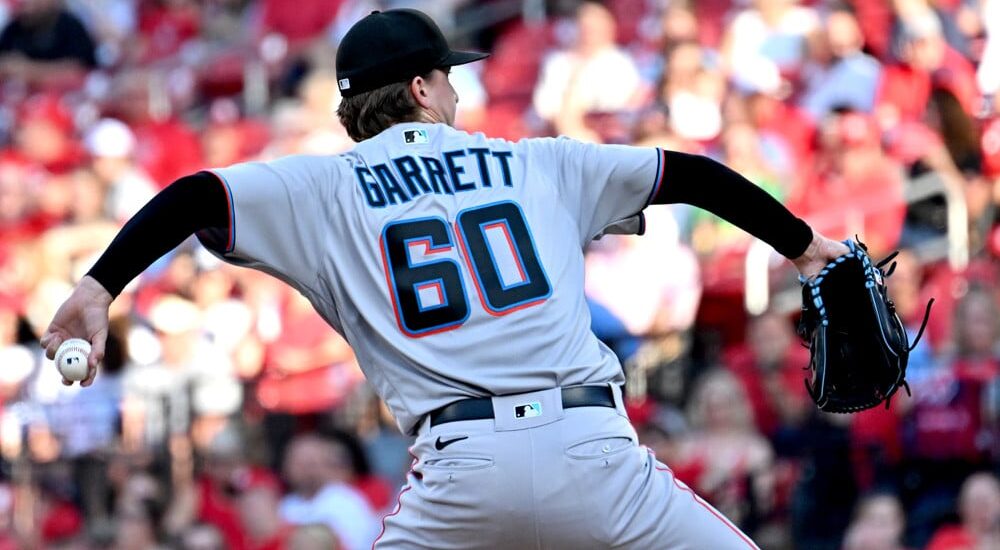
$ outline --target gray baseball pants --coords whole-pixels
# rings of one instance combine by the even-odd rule
[[[644,447],[637,444],[637,437],[624,412],[620,391],[614,386],[616,409],[605,407],[562,408],[559,389],[493,398],[495,419],[451,422],[432,427],[425,418],[411,452],[416,459],[395,510],[384,518],[382,534],[374,545],[375,550],[402,549],[567,549],[703,550],[758,549],[757,545],[679,480]],[[531,407],[535,416],[523,415],[526,402],[537,405]]]

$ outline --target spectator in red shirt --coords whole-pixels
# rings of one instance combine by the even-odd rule
[[[0,155],[0,243],[7,245],[32,239],[44,231],[52,223],[41,215],[37,208],[38,195],[48,176],[42,169],[32,166],[26,161],[17,159],[12,155]],[[6,262],[7,258],[0,257],[0,266]]]
[[[236,550],[244,550],[248,548],[247,537],[240,518],[235,497],[238,493],[239,481],[246,478],[249,473],[241,445],[224,432],[213,441],[206,453],[204,472],[196,481],[195,506],[192,511],[199,521],[215,527],[225,541],[227,547]]]
[[[879,88],[877,104],[883,127],[890,128],[901,122],[921,120],[930,98],[932,87],[939,86],[948,89],[956,96],[967,113],[975,115],[979,108],[979,96],[974,66],[948,45],[944,38],[938,16],[929,8],[910,15],[902,21],[903,36],[898,54],[900,64],[885,66]]]
[[[198,36],[200,28],[200,9],[197,2],[190,0],[155,0],[142,2],[139,12],[139,41],[138,58],[141,63],[149,63],[176,55],[188,41]]]
[[[267,474],[254,476],[240,494],[236,502],[241,524],[241,528],[246,538],[246,550],[284,550],[289,547],[288,542],[292,527],[285,523],[278,512],[281,495],[281,488],[276,478],[268,472]]]
[[[972,288],[955,307],[953,324],[954,336],[952,357],[945,367],[914,387],[915,405],[909,416],[912,432],[910,456],[938,460],[952,459],[973,462],[982,459],[979,431],[981,422],[981,394],[984,386],[998,375],[1000,368],[995,352],[995,343],[1000,335],[1000,324],[992,295],[984,289]]]
[[[1000,317],[997,312],[997,303],[993,296],[987,289],[973,287],[957,306],[955,311],[953,372],[958,379],[979,383],[986,383],[1000,375],[1000,361],[996,353],[996,344],[1000,337]]]
[[[726,365],[740,381],[752,407],[754,419],[761,432],[770,437],[776,436],[779,431],[800,426],[809,412],[810,405],[802,380],[808,374],[802,370],[809,362],[808,350],[800,345],[788,318],[776,312],[768,312],[752,319],[747,330],[747,347],[727,353]]]
[[[330,328],[315,311],[309,301],[298,292],[287,292],[281,335],[266,347],[265,371],[257,390],[257,398],[263,407],[272,413],[299,415],[318,413],[339,403],[350,389],[360,380],[360,372],[353,364],[353,352],[345,340]]]
[[[957,508],[962,522],[958,525],[947,525],[938,529],[925,550],[974,550],[990,548],[1000,548],[1000,484],[992,473],[980,472],[969,477],[962,486]]]
[[[335,455],[332,459],[332,465],[337,477],[352,485],[367,499],[373,510],[378,511],[386,510],[389,505],[394,503],[395,491],[386,480],[372,472],[367,455],[359,439],[351,433],[339,430],[329,434]]]
[[[194,132],[187,124],[177,119],[158,120],[147,118],[134,121],[133,128],[137,141],[136,159],[158,188],[162,188],[182,176],[204,168],[202,164],[200,145]]]
[[[151,96],[151,88],[156,86],[151,72],[139,69],[119,74],[112,87],[106,115],[120,119],[130,127],[134,134],[136,146],[133,158],[158,187],[162,188],[178,178],[205,168],[198,136],[188,124],[173,115],[161,105],[155,108]]]
[[[691,478],[682,479],[737,524],[759,520],[773,506],[774,473],[773,469],[774,453],[769,443],[754,426],[750,404],[739,383],[731,374],[721,369],[715,369],[704,374],[697,383],[689,402],[689,414],[692,431],[683,438],[679,447],[675,463],[679,470],[685,470]]]
[[[267,491],[280,495],[280,483],[275,474],[266,469],[252,465],[248,461],[243,439],[231,430],[224,430],[213,439],[204,453],[203,469],[196,479],[175,484],[175,496],[166,523],[174,527],[187,525],[195,521],[213,527],[225,542],[225,547],[231,550],[251,550],[280,549],[282,546],[270,546],[283,538],[282,524],[273,522],[266,514]],[[277,505],[276,499],[271,507],[273,513]],[[247,522],[253,522],[253,529]]]
[[[37,164],[53,174],[65,174],[83,163],[84,159],[83,149],[74,138],[74,124],[71,111],[59,96],[47,94],[34,96],[20,105],[15,136],[15,154],[28,162]]]
[[[270,130],[265,120],[243,118],[238,105],[231,99],[215,99],[209,109],[209,118],[201,135],[201,144],[205,165],[216,167],[229,165],[252,160],[267,145],[270,138]],[[330,109],[323,113],[327,120],[316,120],[317,124],[324,123],[328,125],[336,121],[336,117],[329,117]],[[332,150],[325,150],[321,154],[331,154]]]
[[[984,417],[986,389],[998,373],[998,363],[993,352],[1000,324],[991,292],[974,286],[957,305],[954,314],[954,349],[952,358],[946,365],[922,382],[913,384],[913,406],[903,418],[900,430],[905,451],[908,486],[913,492],[911,528],[916,542],[922,543],[930,537],[932,527],[942,520],[940,510],[956,496],[958,484],[976,469],[989,467],[989,434]]]
[[[876,57],[882,60],[888,59],[890,55],[891,28],[893,19],[891,0],[847,0],[849,4],[856,14],[863,34],[867,50]]]
[[[280,34],[288,40],[293,50],[301,49],[304,45],[321,34],[336,17],[341,4],[343,0],[296,0],[294,9],[290,9],[287,0],[263,0],[260,4],[262,25],[261,32],[262,36],[271,33]]]
[[[817,157],[813,178],[791,202],[794,209],[809,217],[812,222],[832,233],[851,234],[860,233],[874,257],[883,255],[894,248],[900,236],[906,208],[903,193],[902,167],[884,154],[879,138],[879,130],[871,118],[860,113],[849,112],[828,118],[823,124],[820,137],[821,149]]]

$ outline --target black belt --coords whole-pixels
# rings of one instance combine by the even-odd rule
[[[494,419],[494,412],[491,398],[471,398],[449,404],[430,413],[431,427],[445,423],[459,421],[489,419]],[[585,386],[575,386],[562,388],[562,405],[563,409],[593,406],[615,408],[614,396],[610,387],[606,385],[587,385]]]

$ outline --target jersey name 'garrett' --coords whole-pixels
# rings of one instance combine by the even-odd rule
[[[376,164],[369,167],[363,165],[355,167],[355,173],[366,198],[369,207],[378,208],[405,203],[422,194],[450,194],[472,190],[478,187],[492,188],[494,181],[491,175],[498,171],[504,187],[513,187],[509,162],[513,152],[478,147],[443,152],[440,158],[422,156],[416,157],[409,155],[390,159],[396,173],[385,163]],[[478,179],[475,178],[475,170],[467,157],[475,157],[478,168]]]

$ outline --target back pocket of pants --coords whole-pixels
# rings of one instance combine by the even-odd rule
[[[425,469],[443,470],[452,471],[465,471],[476,470],[490,467],[495,463],[491,458],[477,457],[442,457],[424,460],[421,466]]]
[[[609,457],[627,450],[634,447],[635,443],[631,438],[622,436],[606,436],[586,440],[569,446],[565,451],[567,456],[574,459],[583,460]]]

